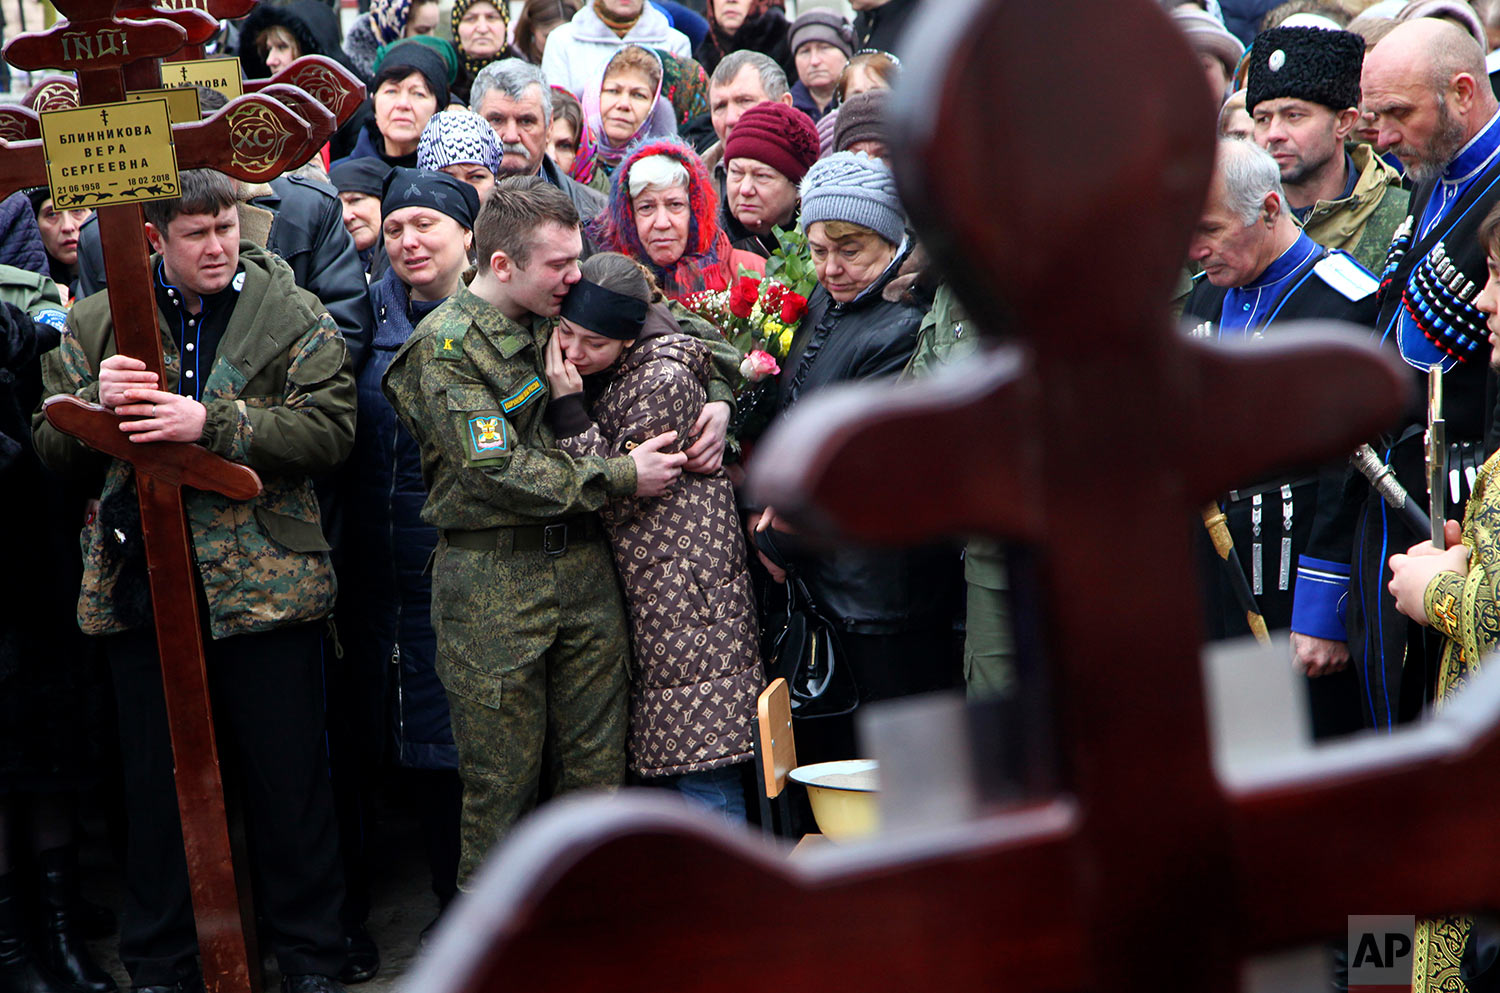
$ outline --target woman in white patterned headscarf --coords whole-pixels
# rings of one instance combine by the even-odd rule
[[[474,187],[482,203],[493,187],[504,151],[493,129],[485,120],[469,110],[458,109],[439,112],[431,117],[421,133],[417,153],[417,168],[442,171]]]

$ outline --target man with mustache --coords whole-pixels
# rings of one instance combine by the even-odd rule
[[[1277,160],[1286,197],[1299,224],[1317,244],[1347,251],[1371,271],[1381,269],[1393,231],[1406,215],[1409,194],[1400,187],[1400,173],[1377,156],[1370,145],[1350,140],[1357,121],[1364,42],[1358,34],[1311,27],[1278,27],[1257,35],[1250,51],[1246,107],[1253,120],[1254,140]]]
[[[1487,278],[1485,252],[1475,233],[1500,196],[1500,108],[1486,74],[1484,53],[1468,32],[1441,20],[1424,18],[1398,24],[1366,57],[1361,84],[1364,110],[1377,132],[1377,150],[1394,152],[1416,184],[1407,218],[1396,230],[1381,278],[1378,337],[1411,367],[1417,397],[1430,366],[1443,369],[1449,464],[1447,504],[1456,507],[1469,491],[1495,428],[1495,384],[1486,361],[1486,322],[1476,299]],[[1368,486],[1351,486],[1340,512],[1355,521],[1347,618],[1347,650],[1362,688],[1366,724],[1385,729],[1415,716],[1432,696],[1438,641],[1399,614],[1389,592],[1388,555],[1423,538],[1392,517]],[[1423,438],[1426,412],[1414,406],[1401,425],[1375,445],[1407,491],[1418,497],[1427,490]],[[1300,646],[1298,657],[1311,664],[1342,654],[1346,647],[1331,639]]]
[[[581,218],[586,232],[590,221],[606,207],[607,199],[604,195],[572,179],[545,154],[552,119],[550,89],[546,78],[538,67],[519,59],[512,58],[491,63],[478,73],[471,87],[470,108],[489,123],[502,143],[503,157],[497,178],[538,175],[567,194]],[[585,235],[584,258],[596,250]]]

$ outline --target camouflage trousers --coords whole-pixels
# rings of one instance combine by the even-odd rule
[[[463,785],[459,886],[465,889],[488,852],[536,804],[543,777],[555,794],[591,787],[614,788],[623,782],[626,766],[629,643],[622,601],[608,546],[603,540],[573,544],[562,555],[456,548],[439,542],[433,577],[432,614],[437,637],[437,672],[446,689]]]

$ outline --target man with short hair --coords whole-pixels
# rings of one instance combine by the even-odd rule
[[[660,50],[682,58],[692,57],[691,43],[685,34],[673,28],[667,16],[645,0],[590,0],[567,22],[556,27],[548,37],[540,69],[551,83],[570,91],[582,102],[585,87],[596,85],[610,59],[624,46],[631,45]]]
[[[780,103],[791,109],[793,101],[785,72],[769,56],[750,50],[739,50],[724,56],[708,82],[711,123],[718,140],[700,156],[714,177],[720,197],[719,221],[733,244],[746,245],[756,240],[757,234],[739,221],[731,210],[724,150],[727,139],[742,115],[750,108],[772,102]]]
[[[1246,106],[1254,123],[1254,140],[1277,160],[1285,192],[1295,217],[1314,242],[1351,253],[1366,269],[1381,269],[1392,234],[1406,213],[1408,194],[1400,185],[1400,175],[1363,143],[1347,143],[1359,117],[1360,80],[1365,45],[1359,34],[1308,27],[1277,27],[1258,35],[1250,52]]]
[[[1365,58],[1362,77],[1363,106],[1377,131],[1377,152],[1393,151],[1417,185],[1382,272],[1377,332],[1411,368],[1416,396],[1425,395],[1426,372],[1435,365],[1442,369],[1450,471],[1447,503],[1454,506],[1467,492],[1485,452],[1493,449],[1496,409],[1491,376],[1485,357],[1486,323],[1474,300],[1486,280],[1485,255],[1475,233],[1500,194],[1500,108],[1485,72],[1484,54],[1469,33],[1443,20],[1422,18],[1398,24]],[[1437,658],[1434,645],[1421,628],[1400,617],[1388,591],[1387,554],[1421,538],[1392,516],[1368,486],[1350,486],[1348,503],[1339,510],[1355,520],[1352,577],[1348,599],[1347,646],[1328,638],[1297,644],[1299,658],[1313,659],[1348,652],[1362,684],[1366,723],[1384,729],[1416,716],[1430,697]],[[1423,438],[1426,416],[1414,409],[1403,424],[1377,447],[1407,491],[1419,499],[1427,490]]]
[[[1203,271],[1182,312],[1194,336],[1214,341],[1253,341],[1281,332],[1281,325],[1303,319],[1330,319],[1374,326],[1376,278],[1346,253],[1317,245],[1293,220],[1281,188],[1278,165],[1263,149],[1242,140],[1221,138],[1209,196],[1190,245],[1189,256]],[[1231,491],[1223,507],[1236,550],[1268,628],[1304,632],[1324,638],[1343,633],[1338,601],[1344,586],[1324,578],[1345,569],[1350,530],[1316,523],[1320,486],[1338,486],[1341,470],[1261,480]],[[1309,693],[1315,737],[1325,737],[1359,729],[1359,698],[1350,673],[1341,673],[1341,661],[1309,670]],[[1244,610],[1219,558],[1205,555],[1205,585],[1210,637],[1225,638],[1249,634]]]
[[[185,489],[208,677],[221,736],[239,757],[257,879],[257,909],[266,917],[285,993],[334,993],[345,955],[339,913],[344,891],[324,737],[321,631],[334,600],[334,578],[310,476],[332,471],[351,451],[355,421],[355,386],[346,343],[320,300],[295,285],[289,267],[240,237],[236,181],[212,170],[188,170],[181,175],[182,197],[145,204],[155,303],[167,374],[164,384],[138,359],[117,354],[107,293],[92,295],[72,307],[60,347],[43,358],[45,392],[70,394],[115,410],[132,442],[193,442],[261,473],[262,494],[245,502],[204,491]],[[132,468],[51,427],[39,409],[32,420],[37,453],[50,468],[96,487],[101,505],[88,530],[78,621],[86,634],[101,637],[115,687],[129,835],[119,954],[140,993],[179,993],[202,989],[173,774],[173,761]],[[157,610],[187,610],[189,604],[157,604]]]
[[[608,199],[597,191],[577,182],[565,173],[546,155],[547,139],[553,117],[548,77],[537,67],[520,59],[511,58],[490,63],[478,73],[471,87],[470,109],[491,124],[502,144],[503,156],[498,176],[538,176],[567,193],[585,225],[606,208]]]
[[[720,181],[721,195],[723,174],[722,162],[724,143],[742,114],[751,107],[773,101],[792,106],[793,100],[784,70],[768,56],[751,50],[738,50],[727,55],[716,68],[709,81],[709,99],[711,123],[718,141],[703,152],[701,158]]]
[[[628,456],[571,458],[557,449],[543,414],[549,402],[543,355],[562,302],[579,276],[579,216],[567,197],[538,177],[512,177],[496,185],[474,225],[479,272],[422,322],[394,358],[384,379],[385,393],[420,447],[428,497],[421,516],[441,534],[433,568],[434,625],[438,641],[438,673],[447,691],[464,787],[459,885],[466,887],[489,848],[538,801],[545,744],[555,792],[620,785],[625,773],[628,637],[611,554],[595,512],[612,499],[659,496],[681,472],[687,456],[665,450],[677,440],[672,432],[644,440]]]

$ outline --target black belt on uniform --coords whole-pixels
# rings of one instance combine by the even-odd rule
[[[1236,502],[1251,499],[1253,496],[1279,492],[1284,484],[1295,490],[1310,483],[1315,483],[1319,481],[1318,477],[1314,475],[1289,480],[1266,483],[1235,490],[1230,490],[1228,494],[1230,502]]]
[[[599,519],[593,515],[579,515],[549,524],[504,526],[478,530],[446,530],[441,533],[450,546],[467,550],[513,552],[543,552],[549,555],[561,555],[573,543],[604,540],[605,535]]]

